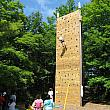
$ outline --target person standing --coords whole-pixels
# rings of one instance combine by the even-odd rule
[[[17,103],[16,102],[16,97],[15,93],[12,93],[11,97],[9,98],[13,100],[13,102]]]
[[[53,110],[53,100],[50,99],[50,95],[47,95],[46,100],[44,102],[44,110]]]
[[[51,87],[48,92],[48,95],[51,97],[49,98],[53,100],[53,89]]]
[[[10,103],[9,101],[8,106],[9,109],[7,110],[15,110],[16,103],[12,100],[14,99],[10,99]]]
[[[43,106],[43,100],[42,100],[40,95],[37,95],[36,98],[32,104],[32,106],[33,110],[42,110]]]
[[[3,110],[3,105],[5,101],[5,99],[2,95],[2,93],[0,93],[0,110]]]
[[[8,100],[7,93],[5,92],[3,92],[3,95],[4,99],[2,108],[3,110],[7,110],[7,104]]]

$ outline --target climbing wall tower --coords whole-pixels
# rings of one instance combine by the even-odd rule
[[[56,49],[56,73],[55,90],[55,103],[61,105],[62,105],[65,107],[68,105],[73,105],[80,106],[82,103],[82,98],[81,96],[83,95],[82,86],[82,64],[81,39],[81,17],[80,10],[76,10],[78,11],[73,12],[62,17],[57,18],[57,26]]]

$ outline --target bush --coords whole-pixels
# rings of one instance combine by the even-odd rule
[[[88,84],[90,88],[90,92],[91,98],[92,100],[96,100],[101,101],[106,99],[110,91],[110,80],[109,79],[104,77],[105,76],[97,76],[99,77],[92,78],[88,80]]]

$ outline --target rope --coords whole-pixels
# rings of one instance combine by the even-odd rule
[[[66,95],[65,99],[64,108],[63,110],[67,109],[66,108],[66,104],[68,95],[69,87],[69,83],[68,83]]]

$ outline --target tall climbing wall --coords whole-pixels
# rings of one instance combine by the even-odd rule
[[[76,10],[78,11],[73,12],[62,17],[57,18],[57,29],[56,46],[56,73],[55,90],[55,103],[61,105],[65,106],[69,105],[73,105],[80,106],[82,102],[81,101],[81,93],[82,75],[82,71],[81,48],[81,19],[80,10]],[[64,42],[61,42],[59,39],[61,36],[64,40]]]

